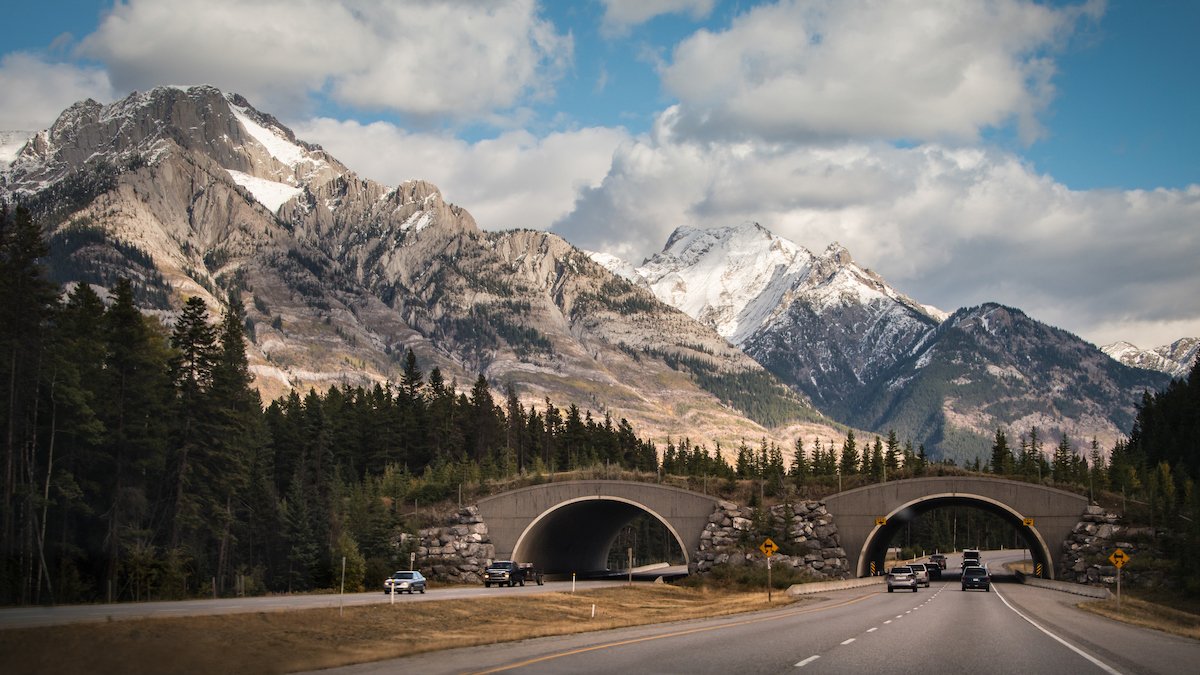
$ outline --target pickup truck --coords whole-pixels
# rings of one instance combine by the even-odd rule
[[[542,572],[534,567],[533,563],[518,563],[514,561],[501,560],[494,562],[486,568],[484,575],[484,587],[489,587],[493,584],[510,587],[518,585],[523,586],[527,580],[543,586],[544,576]]]

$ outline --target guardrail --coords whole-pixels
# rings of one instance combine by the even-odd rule
[[[822,582],[816,582],[804,584],[794,584],[785,591],[788,596],[793,596],[863,587],[885,583],[887,577],[881,576]]]
[[[1111,591],[1106,588],[1067,582],[1030,577],[1019,571],[1014,571],[1016,577],[1023,584],[1046,589],[1099,599],[1109,599],[1114,597]]]

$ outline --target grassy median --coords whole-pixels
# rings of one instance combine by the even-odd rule
[[[769,605],[765,594],[658,585],[606,588],[570,593],[374,605],[289,612],[282,611],[181,618],[129,620],[0,631],[0,671],[8,675],[19,673],[283,673],[382,660],[428,651],[695,618],[718,616],[783,606],[791,600],[778,593]]]
[[[1125,594],[1122,599],[1119,611],[1115,599],[1079,603],[1079,608],[1115,620],[1190,638],[1200,641],[1200,613],[1152,602]]]

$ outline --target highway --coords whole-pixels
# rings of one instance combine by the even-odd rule
[[[651,673],[869,673],[902,672],[991,674],[995,673],[1190,673],[1200,661],[1200,642],[1125,625],[1082,612],[1073,606],[1084,598],[1012,583],[996,583],[991,592],[959,590],[959,558],[952,556],[944,578],[915,593],[857,589],[822,594],[817,602],[735,617],[680,622],[447,651],[326,671],[340,675],[363,675],[400,672],[443,673],[601,673],[624,672]],[[985,552],[984,559],[997,577],[1001,575],[1003,561],[1021,557],[1012,553]]]

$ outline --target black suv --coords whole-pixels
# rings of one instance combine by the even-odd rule
[[[971,588],[981,588],[986,591],[990,591],[990,576],[985,568],[976,566],[963,568],[961,579],[961,590],[965,591]]]

